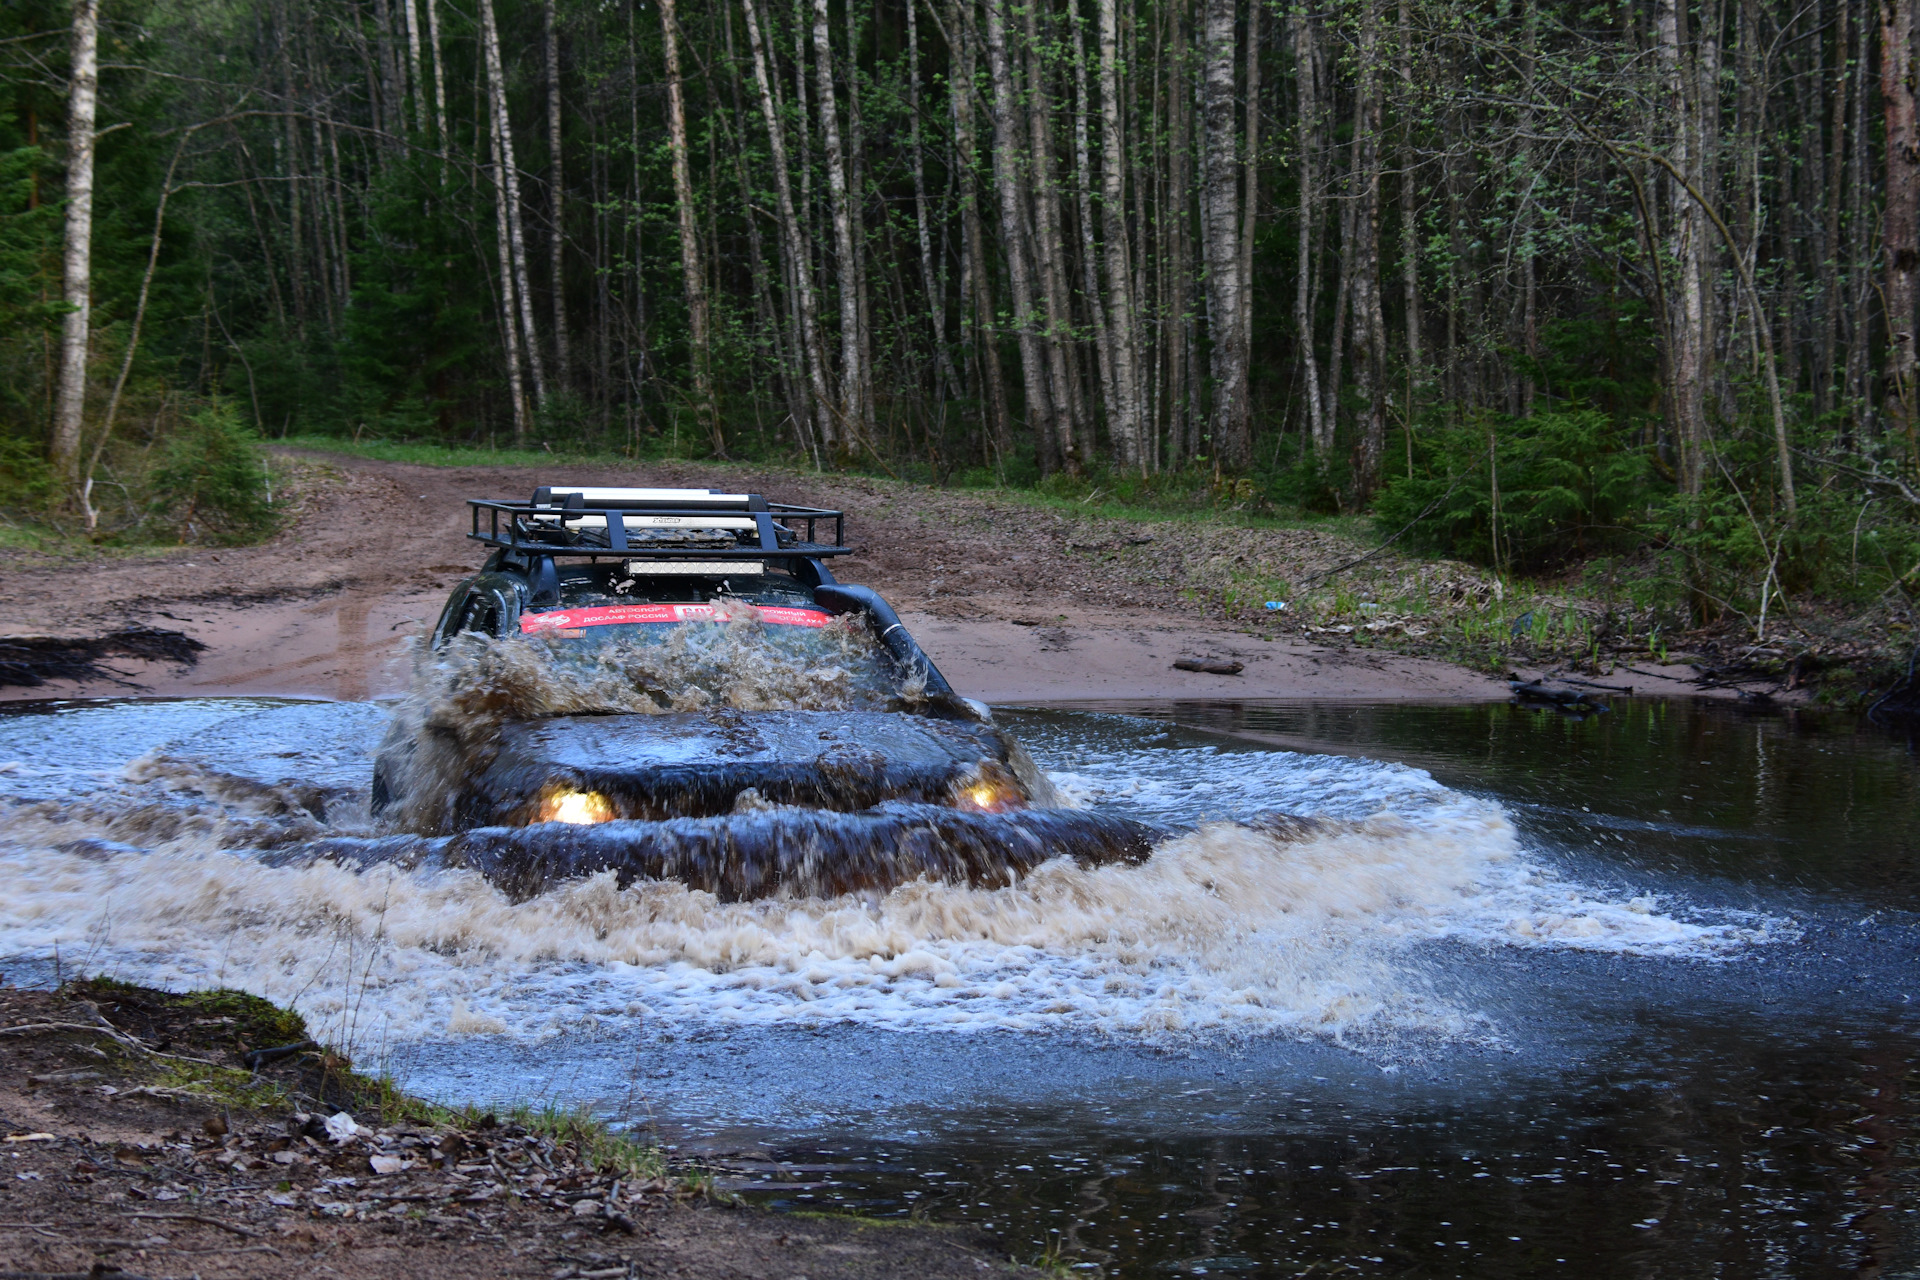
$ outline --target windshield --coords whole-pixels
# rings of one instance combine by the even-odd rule
[[[537,684],[562,686],[549,694],[558,705],[606,710],[681,709],[716,704],[747,708],[875,709],[918,697],[917,681],[904,680],[861,614],[835,615],[814,602],[811,588],[791,577],[761,573],[718,578],[668,575],[635,576],[618,565],[577,565],[562,569],[560,605],[522,614],[510,646],[526,646],[543,672]]]

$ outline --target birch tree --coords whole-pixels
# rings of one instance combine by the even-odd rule
[[[507,255],[510,260],[516,307],[536,404],[544,410],[549,396],[531,292],[517,168],[514,156],[512,131],[493,0],[480,0],[481,30],[491,132],[498,156],[496,194],[505,217]]]
[[[1113,398],[1109,419],[1123,465],[1151,470],[1151,454],[1143,431],[1136,305],[1133,284],[1133,251],[1126,213],[1127,162],[1123,134],[1124,105],[1120,91],[1118,33],[1115,0],[1098,0],[1102,148],[1101,207],[1113,372]]]
[[[659,0],[668,83],[668,128],[680,247],[680,257],[688,314],[696,416],[703,430],[709,435],[716,453],[725,454],[725,443],[712,396],[710,311],[689,162],[684,93],[681,74],[675,0]]]
[[[1019,343],[1028,421],[1033,432],[1043,475],[1060,466],[1062,455],[1059,424],[1049,387],[1050,373],[1038,328],[1038,315],[1025,221],[1026,187],[1011,65],[1008,53],[1004,8],[1006,0],[986,0],[985,6],[993,127],[993,174],[1000,205],[1002,248],[1007,264],[1011,318]]]
[[[557,384],[564,390],[571,376],[572,361],[566,302],[565,273],[565,181],[563,154],[561,72],[555,0],[543,0],[544,49],[547,75],[546,96],[549,161],[549,214],[551,225],[549,240],[549,272],[555,347]],[[664,0],[663,19],[671,12],[671,0]]]
[[[841,430],[831,440],[857,439],[860,425],[866,421],[868,384],[858,288],[858,263],[854,245],[856,212],[850,197],[847,158],[843,152],[833,72],[833,60],[827,0],[813,0],[812,38],[834,242],[841,331],[840,354]]]
[[[1240,317],[1242,303],[1239,135],[1235,97],[1238,56],[1236,0],[1206,0],[1203,34],[1204,64],[1202,95],[1203,129],[1203,249],[1206,264],[1212,392],[1210,423],[1213,450],[1227,466],[1244,466],[1251,450],[1246,378],[1247,372]]]
[[[836,440],[820,342],[811,260],[807,238],[792,196],[784,123],[775,102],[757,0],[742,0],[747,25],[757,95],[768,140],[788,284],[797,320],[797,342],[815,423],[810,434],[806,408],[796,415],[796,424],[804,443],[819,464],[819,446]]]
[[[67,306],[60,343],[58,396],[55,408],[50,459],[71,503],[79,502],[80,458],[89,364],[92,287],[91,250],[96,118],[98,90],[98,0],[74,0],[69,81],[67,178],[63,270],[63,298]]]
[[[1885,304],[1889,341],[1889,406],[1896,427],[1907,435],[1910,455],[1920,464],[1920,427],[1916,423],[1916,369],[1920,364],[1915,335],[1917,282],[1920,277],[1920,133],[1916,121],[1914,0],[1879,0],[1881,60],[1880,68],[1886,159],[1884,230]]]

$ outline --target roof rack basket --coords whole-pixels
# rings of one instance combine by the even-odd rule
[[[847,554],[843,512],[770,502],[759,494],[729,494],[711,490],[542,486],[528,502],[470,499],[472,540],[526,556],[647,559],[762,560],[771,558],[810,559]],[[822,541],[823,525],[832,522],[832,541]]]

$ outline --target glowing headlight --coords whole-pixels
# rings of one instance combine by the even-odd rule
[[[606,796],[597,792],[583,792],[563,789],[553,792],[543,800],[536,821],[578,824],[595,824],[610,821],[614,816],[612,805]]]
[[[956,782],[952,794],[955,807],[990,813],[1001,813],[1026,807],[1026,796],[1018,781],[1007,771],[998,765],[983,763],[976,775]]]

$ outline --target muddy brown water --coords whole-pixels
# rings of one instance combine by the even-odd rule
[[[668,887],[578,883],[517,904],[456,872],[271,866],[261,852],[348,829],[386,713],[370,705],[234,700],[34,704],[0,720],[0,792],[12,807],[0,851],[0,968],[31,981],[59,962],[176,984],[226,980],[299,1005],[316,1025],[378,1054],[416,1090],[451,1099],[583,1101],[727,1169],[722,1182],[778,1206],[979,1222],[1019,1258],[1054,1257],[1089,1274],[1756,1275],[1905,1274],[1920,1267],[1915,1085],[1920,773],[1907,744],[1840,717],[1626,700],[1585,721],[1514,707],[1187,703],[999,711],[1066,795],[1097,813],[1184,826],[1280,808],[1327,817],[1326,835],[1277,845],[1241,828],[1203,825],[1138,867],[1046,869],[1014,889],[907,888],[883,899],[720,904]]]

